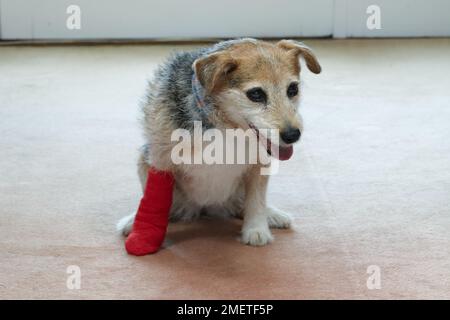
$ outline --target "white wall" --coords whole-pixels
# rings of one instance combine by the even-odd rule
[[[0,38],[5,39],[185,39],[251,36],[260,37],[379,37],[402,36],[450,36],[450,0],[258,0],[0,0]],[[66,8],[72,4],[80,5],[81,11],[81,30],[72,30],[66,29]],[[367,15],[366,10],[370,4],[378,4],[381,9],[381,30],[369,30],[366,26]]]
[[[333,0],[298,1],[286,0],[147,0],[1,0],[1,30],[3,39],[44,39],[147,38],[162,38],[177,39],[250,36],[267,37],[294,36],[329,36],[332,32]],[[81,30],[67,30],[66,25],[66,8],[71,4],[78,4],[81,9]]]

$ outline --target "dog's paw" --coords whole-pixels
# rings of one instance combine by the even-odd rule
[[[116,230],[119,232],[124,236],[128,236],[132,229],[134,223],[134,219],[135,215],[133,212],[133,214],[126,216],[118,221],[116,225]]]
[[[255,246],[263,246],[273,241],[273,237],[269,229],[270,228],[264,227],[266,228],[260,227],[256,227],[252,228],[244,229],[242,233],[242,237],[241,241],[245,244]]]
[[[271,228],[275,228],[286,229],[291,227],[292,223],[292,218],[289,214],[278,209],[271,207],[269,207],[265,210],[267,210],[267,219],[268,223]]]

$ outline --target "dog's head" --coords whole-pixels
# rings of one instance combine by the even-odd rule
[[[280,133],[279,153],[277,157],[282,160],[290,158],[292,154],[292,144],[299,140],[303,128],[301,118],[298,112],[299,98],[301,94],[299,89],[300,81],[300,57],[304,59],[309,70],[317,74],[321,72],[321,67],[311,49],[300,42],[289,40],[283,40],[274,44],[267,42],[250,39],[244,39],[239,41],[235,41],[196,60],[193,65],[194,70],[199,81],[204,88],[206,93],[215,103],[226,120],[232,127],[245,129],[252,128],[258,134],[261,129],[277,129]]]

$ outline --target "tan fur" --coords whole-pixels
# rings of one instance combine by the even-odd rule
[[[258,84],[268,91],[271,101],[270,105],[265,113],[263,127],[282,130],[288,127],[303,129],[301,119],[297,112],[298,98],[288,102],[285,93],[286,88],[291,81],[300,81],[299,77],[300,67],[299,57],[303,55],[309,69],[316,73],[320,72],[321,68],[311,49],[300,43],[288,40],[282,40],[276,44],[260,41],[255,41],[237,44],[228,50],[218,53],[196,61],[194,65],[203,82],[210,81],[210,88],[218,101],[222,100],[223,107],[218,109],[212,118],[221,124],[225,124],[229,127],[240,127],[247,129],[245,124],[239,123],[231,113],[240,112],[251,117],[255,110],[246,110],[242,104],[236,103],[236,94],[231,99],[227,99],[227,93],[239,91],[241,95],[240,99],[247,104],[246,98],[242,96],[248,84],[253,83]]]

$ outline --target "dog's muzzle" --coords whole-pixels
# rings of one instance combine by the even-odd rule
[[[259,141],[263,144],[266,149],[268,154],[282,161],[288,160],[292,157],[293,153],[293,145],[285,146],[281,146],[272,142],[270,139],[261,134],[257,127],[250,122],[248,122],[249,127],[254,131]],[[298,134],[294,142],[298,140],[301,134]],[[292,133],[291,141],[295,137]],[[281,139],[285,142],[284,138]]]

